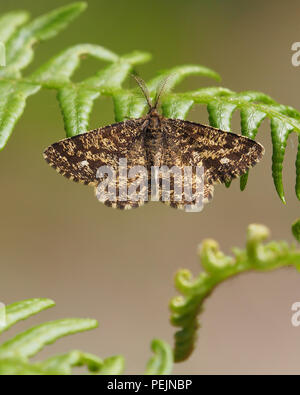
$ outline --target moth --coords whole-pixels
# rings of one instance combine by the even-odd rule
[[[265,151],[262,145],[249,138],[198,123],[163,117],[158,110],[159,104],[166,82],[159,89],[153,102],[145,84],[140,78],[135,77],[147,101],[148,111],[145,116],[137,119],[130,119],[103,127],[54,143],[44,151],[45,161],[68,179],[95,187],[97,198],[107,206],[122,209],[136,208],[151,200],[157,200],[176,208],[192,211],[201,211],[203,204],[212,200],[215,183],[225,183],[245,173],[261,159]]]

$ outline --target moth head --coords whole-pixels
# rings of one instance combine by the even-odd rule
[[[154,101],[152,100],[148,89],[146,84],[144,80],[139,77],[135,75],[132,75],[135,80],[139,86],[147,102],[149,108],[148,113],[156,113],[158,108],[160,104],[161,99],[164,93],[167,91],[168,84],[172,75],[168,75],[167,77],[162,80],[158,86]]]

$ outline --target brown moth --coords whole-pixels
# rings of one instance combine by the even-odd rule
[[[136,119],[131,119],[103,127],[57,142],[46,149],[44,153],[45,160],[60,173],[69,179],[96,187],[97,198],[108,206],[121,209],[128,209],[138,207],[150,200],[159,200],[173,207],[184,209],[196,203],[198,208],[212,199],[214,189],[213,185],[218,182],[225,183],[245,173],[260,160],[264,153],[264,149],[262,145],[249,138],[220,130],[209,126],[183,120],[164,118],[158,111],[158,105],[164,87],[164,83],[158,92],[154,104],[151,100],[149,93],[143,81],[135,77],[147,101],[149,109],[146,116]],[[191,169],[189,193],[185,193],[186,178],[185,180],[186,169]],[[111,169],[111,179],[107,181],[100,169]],[[203,169],[200,176],[192,172],[195,168]],[[120,168],[121,162],[127,166],[125,170]],[[153,183],[155,191],[153,196]]]

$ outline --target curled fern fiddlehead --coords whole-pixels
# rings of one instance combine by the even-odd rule
[[[190,355],[194,348],[197,336],[197,329],[199,328],[198,317],[202,311],[204,302],[218,284],[235,275],[251,270],[262,271],[266,271],[291,265],[300,271],[300,250],[295,248],[295,246],[290,246],[285,242],[271,242],[263,245],[263,241],[269,236],[269,232],[267,228],[261,225],[250,225],[248,228],[246,246],[245,250],[233,249],[234,256],[227,256],[220,251],[218,243],[213,240],[204,240],[199,249],[199,257],[204,270],[194,279],[189,270],[180,270],[177,274],[175,280],[176,289],[183,295],[173,298],[170,304],[171,314],[171,323],[175,326],[181,329],[175,333],[175,361],[181,361],[186,359]]]

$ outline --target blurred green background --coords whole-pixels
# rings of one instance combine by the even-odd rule
[[[43,162],[42,151],[46,146],[64,137],[63,124],[54,92],[43,91],[29,100],[27,108],[6,148],[0,154],[1,215],[0,240],[1,253],[0,300],[6,303],[33,297],[51,297],[58,303],[56,308],[17,326],[17,331],[43,320],[74,316],[97,318],[101,324],[98,330],[59,341],[49,350],[45,350],[42,356],[74,348],[92,352],[104,357],[121,353],[127,358],[127,373],[141,373],[150,354],[149,346],[152,337],[159,337],[171,342],[174,330],[169,324],[168,301],[174,294],[173,277],[178,268],[188,268],[198,274],[199,268],[196,256],[197,245],[204,237],[216,238],[227,253],[232,245],[244,246],[246,226],[252,222],[262,223],[271,228],[273,238],[293,241],[289,227],[299,214],[299,204],[294,193],[295,171],[294,163],[297,150],[296,135],[290,137],[284,167],[284,180],[287,202],[285,207],[276,195],[271,176],[271,146],[268,120],[264,122],[257,139],[266,147],[266,155],[251,173],[247,189],[242,193],[236,180],[228,191],[224,186],[217,186],[214,199],[201,214],[192,214],[176,211],[161,204],[151,203],[137,210],[121,212],[105,207],[96,200],[92,189],[70,182],[58,175]],[[219,72],[223,78],[222,85],[237,91],[252,89],[263,91],[282,103],[299,107],[300,69],[291,65],[291,43],[300,40],[299,26],[300,2],[295,0],[288,1],[186,0],[159,1],[117,0],[112,1],[92,0],[86,12],[61,34],[37,48],[35,60],[28,70],[32,70],[67,46],[84,42],[100,44],[120,54],[137,49],[151,52],[154,60],[138,68],[139,74],[147,80],[158,70],[188,63],[202,64]],[[191,358],[175,367],[174,373],[300,373],[300,330],[291,326],[291,304],[300,300],[300,276],[292,268],[267,274],[247,274],[221,285],[207,302],[197,347]],[[35,16],[72,1],[40,1],[12,0],[1,4],[0,13],[15,9],[27,9]],[[95,107],[90,127],[94,128],[113,122],[113,108],[110,98],[101,98]],[[74,78],[80,80],[99,69],[99,62],[87,59]],[[194,89],[215,83],[204,78],[195,77],[187,80],[179,89]],[[198,106],[190,114],[190,119],[205,123],[207,119],[206,110]],[[235,130],[239,132],[239,118],[237,113],[233,119]]]

